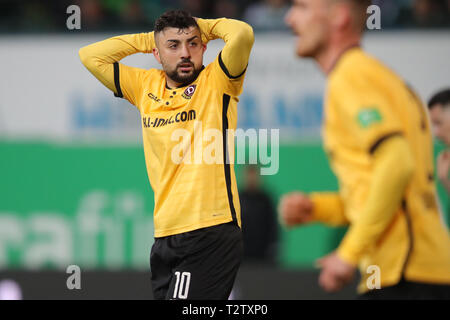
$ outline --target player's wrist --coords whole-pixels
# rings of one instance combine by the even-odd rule
[[[306,204],[307,209],[304,210],[304,216],[303,223],[305,224],[315,222],[314,214],[315,206],[314,202],[307,196],[305,197],[307,197],[305,201],[307,201],[307,206]]]
[[[310,221],[312,222],[317,221],[321,221],[320,216],[323,211],[327,209],[326,204],[320,196],[321,195],[316,193],[312,193],[308,195],[307,196],[311,204],[310,215]]]
[[[198,25],[200,29],[202,36],[202,40],[205,44],[208,42],[219,38],[219,36],[214,33],[213,30],[217,23],[226,18],[212,19],[195,18]]]
[[[340,246],[336,251],[337,256],[343,261],[353,266],[357,266],[358,264],[359,259],[358,259],[357,255],[354,254],[344,246]]]
[[[202,42],[206,44],[210,39],[209,40],[210,31],[210,27],[208,22],[207,20],[209,19],[195,18],[196,21],[201,33],[202,38]]]
[[[155,36],[153,30],[152,32],[142,33],[141,35],[143,38],[143,43],[145,43],[145,47],[142,52],[145,53],[152,53],[154,48],[156,48]]]

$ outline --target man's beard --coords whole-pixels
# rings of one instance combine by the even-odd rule
[[[194,63],[187,59],[181,62],[176,66],[174,70],[169,70],[165,71],[168,77],[174,81],[175,82],[180,84],[181,85],[185,85],[190,83],[194,81],[202,70],[202,68],[196,69]],[[178,72],[178,70],[182,64],[186,64],[187,63],[191,64],[192,68],[191,72],[187,74],[181,73],[183,72]]]

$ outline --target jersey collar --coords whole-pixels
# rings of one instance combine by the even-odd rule
[[[343,50],[334,62],[330,69],[330,70],[328,73],[329,76],[334,70],[338,64],[342,59],[345,55],[347,53],[353,49],[359,49],[361,48],[360,44],[354,44],[350,46]]]

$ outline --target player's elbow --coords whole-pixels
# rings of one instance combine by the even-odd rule
[[[89,46],[86,46],[79,49],[78,55],[79,53],[79,57],[83,65],[90,70],[95,67],[95,56],[93,55],[92,54],[90,49]]]
[[[241,27],[238,35],[237,35],[240,45],[245,47],[252,48],[253,45],[255,40],[253,28],[248,24],[244,22],[241,21]]]
[[[87,66],[89,64],[90,58],[90,57],[88,53],[87,47],[83,47],[78,51],[79,57],[80,59],[83,64],[83,65]]]

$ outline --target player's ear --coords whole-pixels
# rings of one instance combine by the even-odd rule
[[[339,29],[347,28],[352,22],[352,15],[353,13],[350,4],[346,3],[336,3],[334,6],[334,11],[332,15],[332,23],[334,28]]]
[[[161,61],[158,48],[154,48],[153,50],[153,54],[156,59],[160,65],[161,63]]]
[[[202,44],[202,50],[204,54],[207,48],[207,44],[205,43]]]

